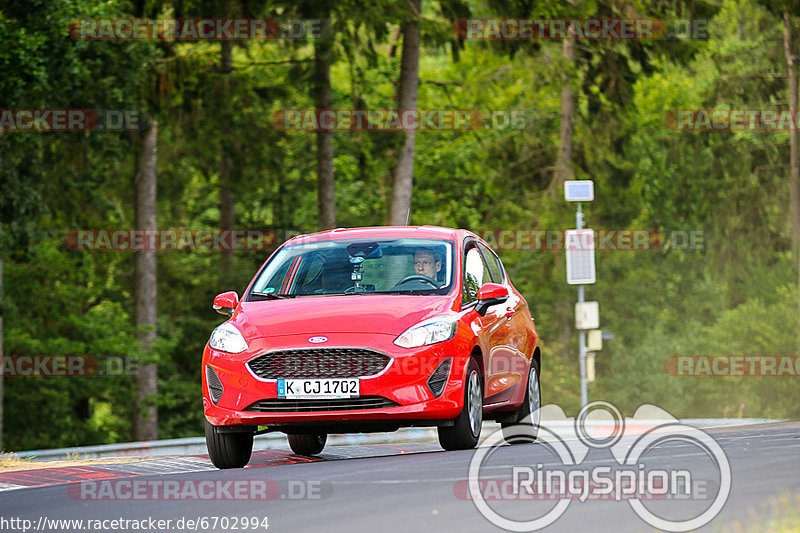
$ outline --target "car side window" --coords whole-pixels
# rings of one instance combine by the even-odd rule
[[[324,265],[322,259],[317,255],[310,257],[305,267],[302,277],[299,281],[299,285],[296,291],[299,294],[311,294],[322,287],[321,272]]]
[[[499,258],[486,246],[482,244],[478,244],[482,253],[489,270],[492,278],[495,283],[504,283],[505,280],[502,267]]]
[[[294,258],[291,259],[284,262],[269,280],[267,280],[264,286],[258,286],[254,287],[254,291],[259,292],[279,292],[286,278],[293,263]]]
[[[486,268],[480,253],[477,247],[473,246],[466,251],[465,258],[464,277],[463,304],[467,304],[476,300],[478,291],[484,283],[491,281],[489,272]]]

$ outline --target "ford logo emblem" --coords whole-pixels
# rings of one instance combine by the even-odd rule
[[[314,336],[316,337],[311,337],[307,340],[312,343],[322,343],[327,342],[328,338],[324,336]]]

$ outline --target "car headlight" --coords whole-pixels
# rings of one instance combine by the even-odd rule
[[[214,329],[211,335],[209,342],[210,347],[216,350],[232,353],[240,353],[248,349],[248,345],[244,338],[237,328],[231,324],[226,322]]]
[[[457,319],[454,317],[436,317],[438,318],[429,319],[412,326],[395,339],[394,344],[406,348],[412,348],[446,341],[454,336],[457,328]]]

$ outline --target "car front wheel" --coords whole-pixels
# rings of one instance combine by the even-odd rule
[[[209,456],[214,466],[220,469],[237,468],[243,468],[249,461],[252,453],[253,439],[254,436],[252,432],[221,432],[220,427],[211,425],[206,419],[205,424],[205,435]]]
[[[467,369],[467,377],[464,388],[464,406],[461,412],[455,420],[452,427],[438,427],[438,436],[440,445],[446,450],[473,449],[477,444],[481,430],[483,418],[483,389],[482,380],[477,363],[471,359]]]

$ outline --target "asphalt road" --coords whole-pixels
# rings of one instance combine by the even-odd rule
[[[135,477],[138,482],[147,482],[151,488],[160,482],[174,480],[197,487],[202,481],[233,482],[250,489],[267,486],[270,499],[209,501],[97,500],[102,491],[80,495],[80,483],[14,490],[0,493],[0,531],[21,531],[20,522],[8,522],[14,518],[30,520],[37,527],[40,519],[158,519],[174,521],[164,531],[181,531],[176,521],[201,518],[218,517],[216,531],[247,530],[235,517],[256,517],[262,527],[266,516],[270,532],[365,532],[454,531],[458,533],[501,530],[481,515],[463,491],[473,451],[443,452],[434,444],[331,447],[321,461],[285,464],[279,461],[238,470],[190,472],[177,474]],[[732,477],[730,494],[720,514],[701,531],[731,531],[736,521],[756,532],[774,514],[790,514],[800,520],[800,422],[782,423],[706,430],[723,449],[730,464]],[[691,499],[678,501],[662,499],[645,505],[666,518],[683,519],[708,507],[721,481],[716,467],[702,448],[686,443],[673,443],[658,447],[639,461],[649,469],[661,467],[690,470],[693,480],[701,485]],[[546,531],[593,532],[651,531],[655,529],[643,521],[626,501],[571,501],[566,510]],[[512,466],[556,465],[556,455],[543,444],[504,446],[491,455],[485,477],[509,478]],[[515,501],[489,502],[501,514],[527,520],[540,517],[555,505],[554,501]],[[582,463],[581,468],[617,465],[607,449],[594,449]],[[199,522],[197,531],[212,530],[213,518],[205,525]],[[109,521],[101,531],[122,531]],[[47,528],[45,523],[39,530],[76,530],[76,527]],[[228,497],[224,489],[219,494]]]

